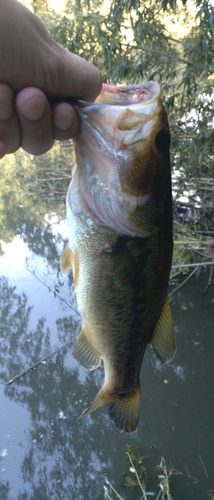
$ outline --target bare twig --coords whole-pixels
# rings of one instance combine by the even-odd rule
[[[200,455],[198,455],[200,461],[205,474],[206,478],[209,479],[208,472],[207,474],[206,468],[202,459]]]
[[[73,344],[73,341],[70,341],[68,342],[53,352],[51,353],[41,360],[37,362],[36,363],[25,370],[11,379],[6,383],[6,386],[8,386],[15,382],[32,370],[41,364],[45,363],[50,357],[55,355],[65,348]]]
[[[185,467],[186,471],[186,473],[179,471],[175,469],[172,462],[170,461],[169,461],[171,469],[171,474],[176,475],[182,475],[182,476],[190,478],[195,483],[199,482],[197,478],[194,477],[190,474],[188,469],[186,465]]]
[[[204,295],[206,294],[209,287],[211,283],[212,279],[213,269],[213,265],[210,269],[209,278],[207,285],[203,293]]]
[[[169,295],[169,297],[171,296],[180,288],[195,274],[198,269],[196,266],[195,268],[186,279],[175,288]]]
[[[81,316],[78,310],[76,309],[63,298],[58,294],[55,290],[53,291],[50,286],[48,286],[36,273],[34,268],[33,271],[25,264],[25,267],[29,273],[30,273],[41,283],[50,291],[56,296],[63,302],[71,309],[72,309],[80,318]]]
[[[171,269],[183,268],[196,267],[194,268],[200,267],[212,265],[212,266],[214,265],[214,261],[210,262],[211,261],[207,262],[193,263],[188,264],[184,264],[178,265],[180,264],[174,265],[172,265]]]
[[[106,481],[108,485],[115,494],[119,500],[124,500],[115,489],[110,482],[106,479]],[[106,487],[104,487],[105,497],[111,500],[110,495],[109,497],[108,491]]]

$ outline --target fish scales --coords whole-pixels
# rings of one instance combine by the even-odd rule
[[[149,342],[159,358],[165,363],[174,357],[176,346],[173,325],[167,294],[167,288],[171,264],[173,246],[172,237],[172,204],[169,147],[169,129],[166,114],[160,99],[160,87],[155,81],[135,86],[117,87],[104,85],[96,104],[80,103],[77,109],[80,120],[80,133],[76,140],[76,154],[77,162],[67,196],[67,215],[69,230],[69,243],[61,258],[61,268],[63,272],[72,266],[78,305],[82,318],[82,329],[74,345],[73,354],[86,368],[95,369],[103,360],[105,375],[103,386],[88,409],[81,416],[87,415],[100,406],[106,405],[109,416],[121,431],[132,432],[136,429],[139,421],[140,389],[139,375],[144,354]]]

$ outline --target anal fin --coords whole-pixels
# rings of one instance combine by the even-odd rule
[[[73,349],[73,355],[76,360],[85,367],[91,370],[95,369],[100,366],[101,362],[101,357],[99,353],[95,350],[90,340],[90,335],[86,327],[83,327],[75,342]]]
[[[160,359],[164,363],[168,362],[172,360],[175,354],[176,350],[176,342],[173,323],[169,301],[168,297],[166,296],[165,302],[158,321],[151,339],[150,343],[155,352]]]

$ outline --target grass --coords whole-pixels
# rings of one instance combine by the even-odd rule
[[[167,465],[165,458],[161,457],[160,463],[153,474],[149,476],[144,464],[144,463],[148,456],[142,456],[139,452],[139,447],[135,447],[127,445],[126,448],[126,455],[129,461],[128,471],[122,473],[123,479],[123,485],[126,490],[134,490],[136,500],[175,500],[171,493],[172,487],[172,476],[181,476],[187,480],[189,484],[198,484],[202,481],[197,478],[192,476],[186,465],[183,472],[176,470],[171,462]],[[204,474],[203,484],[205,482],[207,486],[206,498],[210,498],[210,500],[214,500],[213,478],[209,476],[205,465],[200,455],[197,456]],[[108,500],[128,500],[128,496],[122,497],[107,479],[104,488],[104,498]]]
[[[173,472],[173,468],[167,466],[165,459],[161,457],[160,463],[157,467],[155,475],[155,479],[157,484],[158,491],[148,491],[147,487],[148,481],[148,477],[147,472],[145,468],[142,464],[147,457],[145,456],[136,455],[131,447],[127,446],[126,454],[128,458],[129,462],[129,472],[123,473],[124,481],[124,487],[131,489],[136,488],[141,496],[140,495],[139,500],[150,500],[151,498],[154,500],[173,500],[170,491],[170,479]],[[107,480],[104,489],[104,498],[109,500],[113,500],[117,499],[121,500],[125,500],[116,490],[111,483]],[[131,476],[128,474],[131,473]]]

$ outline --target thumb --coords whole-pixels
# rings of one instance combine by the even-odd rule
[[[0,82],[5,83],[11,87],[14,93],[16,93],[25,88],[31,86],[36,87],[43,91],[47,96],[60,98],[72,96],[87,100],[94,100],[99,93],[101,88],[101,77],[99,71],[94,66],[83,59],[69,52],[53,40],[38,17],[36,16],[20,3],[14,0],[0,0],[1,13],[0,16],[0,46],[5,49],[0,51]]]
[[[56,43],[57,48],[54,52],[56,61],[52,60],[52,67],[46,68],[46,81],[45,88],[43,90],[50,96],[61,98],[72,96],[89,101],[93,101],[97,97],[101,90],[102,82],[101,75],[98,69],[92,64],[80,57],[74,54],[69,52]]]

